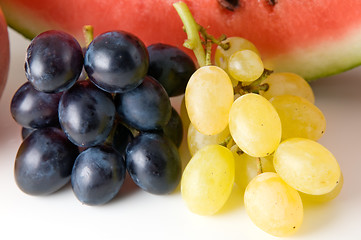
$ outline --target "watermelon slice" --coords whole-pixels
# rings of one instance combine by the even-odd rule
[[[203,26],[208,28],[208,32],[215,36],[219,36],[223,33],[229,36],[240,36],[246,38],[254,43],[260,51],[266,66],[277,71],[289,71],[299,74],[309,80],[318,78],[341,72],[361,64],[361,0],[312,0],[306,1],[284,0],[275,1],[269,0],[238,1],[216,0],[184,0],[193,14],[196,21]],[[9,25],[30,39],[43,31],[50,29],[64,30],[76,36],[83,45],[82,25],[93,24],[95,31],[95,35],[111,30],[119,29],[132,32],[141,38],[147,45],[158,42],[181,46],[186,38],[181,21],[172,5],[177,0],[136,0],[132,1],[122,0],[31,0],[0,0],[1,4]],[[226,8],[219,3],[229,3],[231,10]]]

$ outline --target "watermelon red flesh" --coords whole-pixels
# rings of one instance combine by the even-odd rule
[[[291,71],[297,73],[310,80],[340,72],[361,64],[361,0],[315,0],[305,1],[283,0],[272,6],[266,0],[240,1],[240,7],[232,12],[221,7],[217,0],[185,0],[197,22],[208,28],[208,32],[218,37],[223,33],[229,36],[242,36],[253,42],[260,51],[267,67],[271,68],[277,71]],[[82,26],[88,24],[94,25],[95,35],[110,30],[120,29],[134,33],[144,41],[146,45],[158,42],[181,46],[186,38],[180,19],[172,5],[177,0],[136,0],[132,1],[120,0],[31,0],[0,0],[1,5],[10,26],[27,36],[31,38],[43,31],[50,29],[60,29],[72,33],[83,43]]]

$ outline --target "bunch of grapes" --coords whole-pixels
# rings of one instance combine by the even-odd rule
[[[16,122],[22,126],[23,141],[18,151],[15,162],[15,180],[20,189],[29,195],[41,195],[53,193],[70,181],[76,197],[84,204],[93,205],[103,204],[114,198],[123,184],[127,172],[139,187],[152,194],[166,194],[172,192],[179,183],[181,175],[181,163],[178,148],[182,141],[183,131],[180,117],[171,104],[170,97],[183,94],[189,78],[195,70],[195,65],[190,57],[178,48],[163,44],[155,44],[146,48],[143,42],[133,34],[122,31],[114,31],[103,33],[90,41],[86,49],[82,49],[76,39],[65,32],[52,30],[40,34],[31,41],[26,53],[25,71],[28,81],[19,88],[13,97],[11,104],[11,113]]]
[[[182,107],[184,122],[189,123],[187,139],[190,152],[192,156],[183,173],[181,184],[181,193],[186,204],[192,212],[202,215],[211,215],[220,210],[230,195],[235,182],[244,192],[244,205],[251,220],[261,229],[275,236],[286,236],[292,234],[299,229],[303,219],[303,207],[302,198],[329,199],[337,195],[342,185],[342,174],[338,163],[330,151],[316,141],[325,133],[326,120],[322,112],[314,104],[314,95],[310,86],[303,78],[295,74],[283,72],[274,73],[266,68],[256,47],[246,39],[238,37],[216,40],[203,32],[203,28],[195,23],[197,34],[189,32],[194,30],[188,23],[193,21],[180,3],[176,7],[181,16],[187,18],[188,22],[184,21],[187,34],[194,36],[200,33],[206,43],[206,51],[210,50],[209,42],[218,44],[214,57],[214,65],[202,64],[191,77],[187,86]],[[194,43],[198,40],[191,37],[187,40]]]

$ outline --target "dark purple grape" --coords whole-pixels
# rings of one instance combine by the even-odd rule
[[[115,129],[113,135],[112,144],[113,148],[119,152],[120,154],[125,155],[125,151],[127,146],[133,139],[134,138],[132,132],[126,127],[121,123],[118,123],[115,127]]]
[[[171,116],[171,111],[172,107],[168,95],[162,86],[155,80],[152,77],[146,76],[140,86],[130,91],[124,93],[120,93],[115,96],[115,105],[118,113],[122,120],[127,124],[138,130],[144,131],[159,130],[163,128],[168,122]]]
[[[196,67],[193,61],[187,54],[177,47],[160,43],[159,43],[148,46],[149,58],[149,64],[148,75],[153,77],[160,82],[167,92],[170,97],[177,96],[183,94],[189,79],[196,69]]]
[[[28,136],[34,131],[37,129],[35,129],[22,127],[21,134],[23,140]]]
[[[175,109],[173,107],[172,109],[172,114],[170,119],[166,126],[163,129],[164,132],[166,136],[170,138],[177,147],[180,147],[183,137],[183,128],[182,121],[179,115]]]
[[[181,163],[179,154],[175,145],[169,138],[160,134],[145,132],[139,135],[127,146],[126,153],[126,167],[131,177],[136,184],[145,191],[154,194],[167,194],[173,191],[178,186],[181,175]]]
[[[59,120],[62,128],[70,140],[75,144],[81,147],[91,147],[103,143],[107,138],[112,128],[115,116],[115,108],[110,94],[104,92],[95,86],[89,81],[78,81],[72,88],[65,92],[61,98],[59,105]]]
[[[14,95],[12,99],[10,108],[12,116],[16,122],[26,128],[41,128],[59,125],[58,116],[58,104],[62,93],[57,93],[51,94],[38,91],[28,82],[20,87]]]
[[[82,49],[76,39],[70,35],[62,31],[50,30],[40,34],[32,40],[27,50],[25,69],[26,77],[38,91],[49,92],[51,93],[63,91],[71,87],[78,78],[81,73],[83,65],[83,56]]]
[[[112,148],[107,146],[99,146],[95,147],[89,148],[81,153],[77,158],[74,165],[71,177],[71,182],[73,191],[79,201],[88,205],[99,205],[107,203],[116,196],[124,182],[126,170],[124,160],[120,153],[116,151]]]
[[[61,130],[56,128],[43,128],[35,131],[28,136],[22,143],[17,153],[14,172],[16,182],[19,188],[24,192],[31,195],[45,195],[55,192],[69,182],[73,165],[78,153],[78,148],[70,142]]]
[[[93,83],[105,91],[113,93],[116,92],[124,92],[134,88],[140,84],[147,72],[149,63],[149,58],[147,50],[142,41],[133,34],[122,31],[114,31],[104,33],[96,37],[90,44],[85,54],[84,65],[86,72]]]

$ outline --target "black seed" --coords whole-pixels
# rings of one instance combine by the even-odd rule
[[[217,0],[220,5],[224,8],[228,10],[233,11],[240,6],[240,1],[238,0]]]

